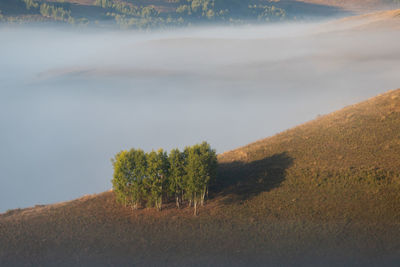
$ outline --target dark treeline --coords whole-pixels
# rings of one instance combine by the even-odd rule
[[[85,1],[47,0],[0,0],[0,21],[11,23],[42,22],[41,21],[82,26],[109,27],[117,27],[125,29],[144,29],[178,27],[199,24],[206,25],[215,23],[229,25],[236,25],[252,23],[265,23],[281,21],[290,21],[339,15],[344,11],[339,8],[328,6],[307,3],[300,1],[227,0],[150,0],[146,1],[134,0],[96,0],[89,3]],[[398,7],[400,0],[388,0],[387,4],[392,4],[393,8]]]
[[[11,22],[42,21],[62,23],[74,25],[110,26],[114,25],[120,28],[147,29],[158,27],[172,27],[192,25],[200,23],[205,24],[216,23],[239,24],[251,22],[261,22],[280,21],[294,16],[289,16],[284,9],[273,5],[251,0],[242,1],[236,0],[182,0],[160,1],[150,1],[144,5],[141,1],[115,0],[97,0],[90,4],[86,5],[78,5],[61,0],[55,1],[45,0],[41,1],[37,0],[1,0],[8,2],[5,4],[0,3],[0,8],[3,12],[3,17],[0,10],[0,20],[6,22]],[[11,6],[19,12],[7,12]]]
[[[194,207],[194,214],[197,215],[198,205],[204,205],[205,199],[208,193],[208,186],[216,179],[217,159],[215,150],[211,148],[208,143],[204,142],[187,148],[182,151],[178,149],[172,149],[168,155],[166,151],[161,149],[147,153],[140,149],[125,150],[118,153],[112,160],[114,171],[112,182],[117,201],[134,209],[141,207],[155,207],[161,211],[163,202],[174,200],[178,209],[185,203]]]

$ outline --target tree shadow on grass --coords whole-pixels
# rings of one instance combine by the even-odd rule
[[[219,163],[218,168],[218,175],[216,180],[212,187],[210,188],[214,196],[232,196],[231,201],[242,201],[253,197],[259,194],[259,193],[269,191],[274,188],[279,187],[281,183],[285,180],[286,170],[293,164],[293,159],[284,152],[257,161],[247,162],[236,161],[228,163]]]

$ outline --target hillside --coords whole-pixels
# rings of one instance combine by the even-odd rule
[[[264,139],[235,150],[223,153],[218,157],[221,163],[236,161],[247,162],[264,159],[275,154],[285,153],[296,160],[295,164],[304,168],[312,168],[316,166],[323,168],[346,169],[352,167],[358,168],[369,167],[383,168],[389,170],[400,171],[399,161],[393,159],[392,155],[400,155],[400,134],[400,126],[398,122],[400,109],[400,91],[393,91],[330,114],[325,116],[321,116],[315,120],[284,132],[272,137]]]
[[[398,31],[400,28],[400,9],[394,9],[396,10],[382,11],[376,12],[355,16],[348,17],[341,19],[336,20],[323,24],[323,27],[321,27],[321,32],[326,32],[331,33],[332,31],[341,32],[346,32],[352,34],[356,31]]]
[[[390,9],[398,7],[400,5],[396,1],[390,0],[350,0],[352,1],[346,0],[302,0],[303,2],[315,4],[331,6],[338,7],[342,9],[351,11],[359,13],[362,13],[374,11],[386,9]]]
[[[66,24],[84,26],[89,25],[97,27],[144,28],[185,26],[195,24],[211,24],[215,23],[222,24],[265,23],[280,21],[300,21],[346,15],[354,11],[346,5],[334,5],[326,1],[314,1],[286,0],[275,1],[265,0],[248,0],[244,1],[232,0],[176,0],[172,1],[162,0],[77,0],[1,0],[0,5],[0,21],[8,23],[50,23],[61,25]],[[383,8],[383,1],[375,0],[376,5],[364,7],[363,11],[370,11]],[[360,3],[355,0],[350,2]],[[360,4],[354,6],[362,6]]]
[[[195,266],[212,265],[231,266],[266,265],[325,265],[396,266],[400,259],[400,89],[348,107],[276,135],[219,155],[218,183],[214,184],[211,198],[198,217],[193,217],[190,208],[176,209],[172,203],[165,206],[161,213],[151,209],[132,210],[116,204],[112,191],[85,197],[69,202],[10,211],[0,215],[0,266],[25,265],[86,265],[93,266],[104,265],[188,265]]]

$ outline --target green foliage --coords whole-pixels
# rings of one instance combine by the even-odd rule
[[[183,201],[184,196],[185,184],[185,153],[180,152],[178,149],[172,149],[168,157],[170,170],[169,171],[169,190],[176,200],[176,206],[179,208]]]
[[[216,176],[217,160],[215,150],[211,149],[210,145],[205,142],[201,144],[190,147],[185,148],[185,152],[187,159],[186,168],[185,168],[187,177],[186,180],[186,188],[187,196],[191,202],[193,202],[196,215],[197,205],[199,201],[203,205],[210,181]]]
[[[189,200],[194,206],[196,216],[198,203],[204,204],[205,199],[209,183],[216,178],[217,161],[216,153],[207,142],[201,144],[190,147],[186,147],[184,152],[181,152],[177,149],[172,150],[169,155],[161,149],[156,152],[145,153],[141,150],[132,149],[129,151],[122,151],[117,154],[112,161],[114,169],[114,174],[112,182],[118,203],[119,202],[136,209],[140,205],[145,205],[149,207],[155,207],[160,211],[162,207],[163,199],[168,200],[170,196],[174,196],[178,209],[184,200]]]
[[[36,9],[37,8],[39,7],[39,4],[33,0],[22,0],[24,1],[26,5],[26,9],[29,10],[32,8]]]
[[[286,16],[286,12],[284,9],[275,7],[276,6],[258,5],[251,5],[250,4],[249,9],[253,10],[254,14],[257,16],[257,20],[260,21],[272,21],[281,20],[285,18]]]
[[[166,25],[170,24],[174,24],[178,23],[177,20],[165,19],[161,16],[159,11],[152,5],[146,6],[142,6],[138,7],[127,3],[118,2],[114,3],[110,6],[110,9],[113,9],[113,12],[107,12],[107,16],[113,17],[116,23],[122,28],[133,28],[144,29],[157,27]]]
[[[219,14],[221,14],[220,10],[215,9],[215,1],[213,0],[188,0],[186,4],[179,5],[176,9],[176,13],[185,16],[188,20],[201,19],[210,20],[214,18]]]
[[[153,7],[155,6],[145,6],[147,7],[143,7],[141,11],[141,17],[146,18],[155,17],[159,15],[159,12]]]
[[[127,186],[129,183],[130,175],[130,171],[131,167],[127,151],[120,151],[115,157],[112,161],[114,169],[114,173],[112,182],[114,191],[116,195],[117,201],[126,204],[128,203],[128,195]]]
[[[154,5],[140,6],[136,6],[131,3],[117,1],[103,0],[96,0],[95,4],[108,10],[107,16],[113,17],[116,23],[122,28],[135,28],[144,29],[157,27],[161,27],[169,25],[189,25],[198,22],[221,21],[231,23],[245,21],[249,19],[257,18],[258,21],[263,22],[280,20],[286,18],[286,14],[285,10],[272,6],[258,5],[252,5],[248,6],[239,1],[236,1],[227,3],[222,0],[193,0],[177,1],[178,5],[174,5],[174,11],[159,11],[161,7],[155,7]],[[166,10],[170,10],[169,6]]]
[[[143,197],[145,193],[143,187],[146,176],[147,166],[146,156],[144,152],[140,150],[131,149],[130,151],[122,151],[118,153],[112,161],[114,169],[114,174],[112,182],[114,190],[116,194],[117,200],[123,204],[132,206],[133,208],[137,208]]]
[[[71,22],[71,11],[63,9],[62,7],[57,7],[53,5],[45,4],[45,3],[40,5],[40,12],[42,16],[54,19],[55,20],[70,22]]]
[[[140,8],[133,5],[122,2],[116,2],[118,3],[113,3],[112,8],[116,11],[122,14],[128,15],[139,16],[140,16]]]
[[[143,6],[145,7],[139,7],[123,2],[116,2],[109,0],[96,0],[95,5],[99,6],[106,9],[113,9],[113,10],[118,13],[113,13],[116,14],[128,16],[139,17],[145,18],[158,17],[159,16],[159,12],[157,11],[153,5]],[[112,12],[109,14],[113,14]]]
[[[84,17],[82,12],[76,12],[76,16],[71,15],[71,10],[76,10],[71,2],[62,0],[47,1],[29,0],[20,0],[22,8],[19,15],[11,17],[7,16],[7,22],[23,22],[24,20],[47,21],[52,20],[71,24],[82,25],[92,24],[98,26],[104,25],[100,21],[108,21],[113,20],[115,24],[121,28],[150,29],[149,28],[191,25],[198,23],[202,23],[219,22],[233,24],[243,23],[256,20],[263,22],[276,21],[293,17],[286,14],[285,10],[272,6],[249,4],[249,1],[229,0],[173,0],[169,1],[138,3],[134,1],[121,0],[96,0],[90,4],[85,4],[85,10],[89,11],[89,18]]]
[[[113,1],[111,0],[96,0],[94,4],[103,8],[111,8],[113,5]]]
[[[168,163],[168,158],[166,153],[161,149],[157,151],[158,152],[153,151],[147,154],[147,166],[145,183],[146,187],[147,195],[147,199],[149,206],[154,206],[160,211],[162,207],[162,201],[163,195],[167,181],[169,168]]]

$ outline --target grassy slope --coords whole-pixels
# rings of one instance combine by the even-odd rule
[[[220,155],[219,183],[215,185],[212,199],[201,209],[199,217],[193,217],[189,208],[178,210],[170,204],[161,213],[151,210],[132,211],[115,203],[112,192],[86,197],[70,202],[13,211],[0,215],[0,265],[24,264],[91,265],[147,265],[151,264],[190,265],[212,264],[217,265],[304,264],[358,265],[381,264],[396,265],[400,259],[400,90],[396,90],[320,118],[277,135]]]
[[[352,1],[346,0],[299,0],[308,3],[323,5],[334,6],[342,8],[347,10],[364,12],[367,11],[383,9],[392,8],[393,8],[399,5],[394,4],[395,1],[391,0],[350,0]]]
[[[225,182],[220,187],[227,187],[234,176],[240,185],[232,185],[232,192],[240,191],[240,186],[249,184],[249,189],[254,183],[265,184],[264,189],[272,189],[269,193],[259,194],[251,200],[261,206],[267,202],[270,209],[272,203],[276,203],[276,209],[286,205],[285,210],[291,210],[286,216],[296,218],[303,217],[321,220],[327,219],[376,220],[387,219],[387,222],[395,223],[399,221],[400,209],[397,205],[399,200],[398,192],[400,180],[400,91],[397,90],[319,118],[313,121],[268,138],[220,155],[221,175]],[[241,195],[252,195],[251,191]],[[292,205],[291,200],[297,204]]]
[[[277,153],[285,153],[297,160],[295,165],[300,165],[304,168],[318,166],[322,168],[332,168],[339,169],[352,167],[380,167],[400,171],[400,159],[393,159],[392,155],[400,155],[400,127],[399,118],[400,106],[399,91],[393,91],[361,103],[347,107],[339,111],[320,117],[315,120],[284,132],[272,137],[261,140],[238,149],[221,154],[219,158],[221,162],[242,161],[250,161],[259,160]]]
[[[396,10],[385,11],[370,13],[358,16],[349,17],[326,24],[324,28],[326,31],[330,27],[337,30],[347,30],[351,29],[356,30],[385,30],[383,31],[392,30],[396,30],[396,31],[400,29],[400,9],[394,9]]]

